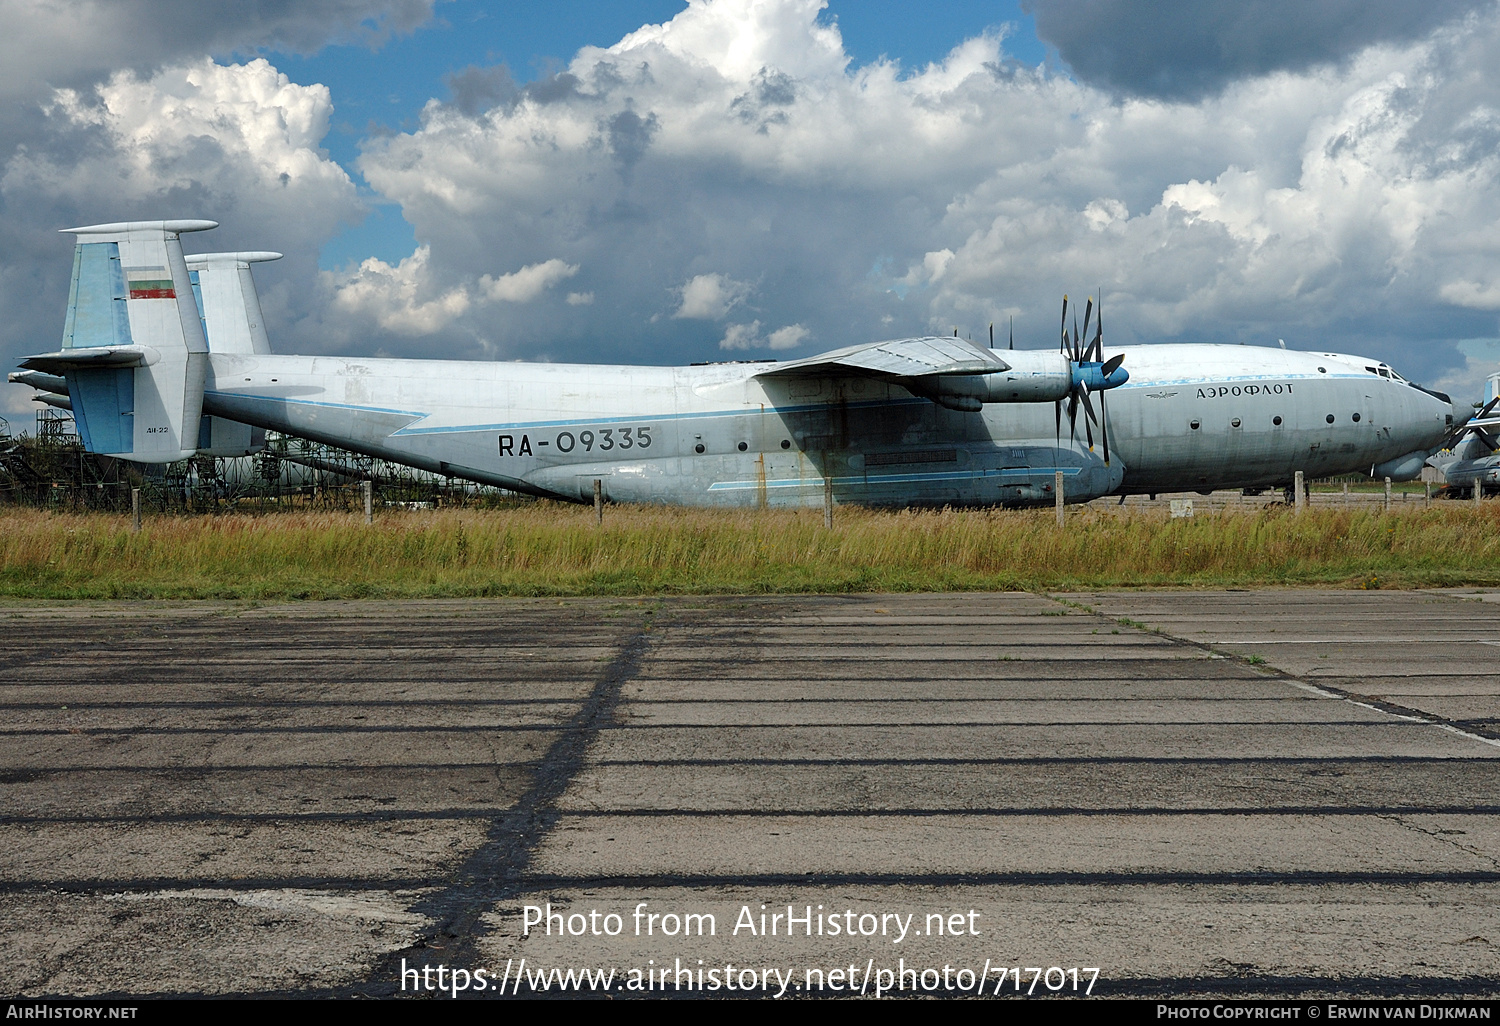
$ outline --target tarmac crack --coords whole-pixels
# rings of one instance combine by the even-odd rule
[[[1413,831],[1449,845],[1479,859],[1500,870],[1500,860],[1493,855],[1477,847],[1466,844],[1456,839],[1457,835],[1467,835],[1467,832],[1452,829],[1430,828],[1406,820],[1401,812],[1378,816],[1407,830]],[[1413,814],[1407,811],[1405,815]]]
[[[478,943],[489,930],[482,918],[498,903],[521,892],[533,856],[563,816],[558,803],[580,772],[600,730],[612,724],[618,713],[624,686],[637,675],[651,641],[653,609],[647,609],[643,621],[621,645],[574,716],[557,728],[560,734],[537,763],[531,785],[509,809],[491,821],[484,843],[461,864],[445,885],[408,909],[437,924],[411,945],[389,953],[378,959],[358,992],[369,996],[389,996],[400,992],[402,967],[421,969],[429,964],[442,963],[452,968],[472,968],[478,956]]]
[[[1086,604],[1042,592],[1044,597],[1098,618],[1104,622],[1150,634],[1206,654],[1210,658],[1233,660],[1253,670],[1256,674],[1282,681],[1300,689],[1413,722],[1436,727],[1491,746],[1500,746],[1500,731],[1492,727],[1478,727],[1471,721],[1454,720],[1372,696],[1335,686],[1321,678],[1314,683],[1266,662],[1263,657],[1242,655],[1228,651],[1222,651],[1213,644],[1179,636],[1165,629],[1127,618],[1113,617]]]

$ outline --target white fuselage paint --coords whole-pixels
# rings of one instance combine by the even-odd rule
[[[952,411],[870,378],[756,379],[767,363],[666,367],[576,365],[211,354],[204,412],[455,476],[560,498],[588,499],[598,478],[610,500],[710,506],[815,506],[822,503],[826,473],[839,501],[884,505],[1026,505],[1052,502],[1054,473],[1064,471],[1066,497],[1081,500],[1118,491],[1149,492],[1288,484],[1297,469],[1314,476],[1351,472],[1442,443],[1452,407],[1399,380],[1368,374],[1357,359],[1240,346],[1162,345],[1124,348],[1129,383],[1106,394],[1112,461],[1105,465],[1097,428],[1093,452],[1087,448],[1081,410],[1074,443],[1064,415],[1059,444],[1053,403],[989,404],[979,414]]]

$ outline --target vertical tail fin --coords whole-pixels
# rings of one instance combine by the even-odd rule
[[[213,353],[264,354],[271,352],[250,264],[281,259],[283,254],[275,252],[236,252],[188,255],[186,261],[198,308],[202,315],[209,348]]]
[[[271,350],[250,264],[280,259],[283,254],[275,252],[235,252],[187,255],[186,260],[197,306],[201,314],[210,352],[242,355],[269,354]],[[218,456],[242,456],[264,449],[265,430],[218,417],[204,416],[199,435],[199,454]]]
[[[195,455],[198,444],[208,348],[178,234],[215,228],[218,223],[204,220],[166,220],[95,225],[64,230],[77,238],[68,310],[61,351],[28,358],[22,367],[65,376],[80,436],[89,451],[146,462],[169,462]]]

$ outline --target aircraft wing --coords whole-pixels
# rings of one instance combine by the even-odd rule
[[[858,375],[893,380],[931,377],[935,375],[968,375],[987,374],[1009,370],[1011,366],[992,350],[979,347],[956,338],[942,337],[920,337],[863,344],[832,351],[802,360],[782,362],[755,375],[760,378],[813,377],[836,375]]]

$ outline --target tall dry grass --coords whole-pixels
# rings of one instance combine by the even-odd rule
[[[518,509],[381,513],[371,527],[359,515],[316,513],[149,518],[141,534],[131,534],[127,518],[17,510],[0,514],[0,595],[30,598],[288,598],[1055,589],[1173,585],[1224,586],[1313,584],[1404,587],[1500,584],[1500,503],[1448,505],[1392,514],[1354,510],[1312,510],[1299,517],[1282,508],[1171,520],[1159,514],[1071,513],[1067,528],[1058,530],[1051,511],[879,512],[840,508],[834,530],[823,529],[821,512],[710,511],[611,506],[600,529],[588,508],[543,503]]]

